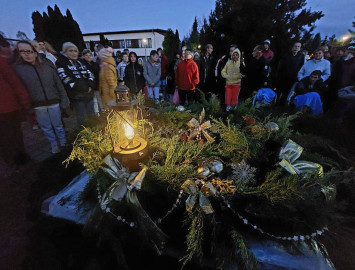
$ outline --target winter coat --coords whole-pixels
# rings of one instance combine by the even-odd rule
[[[46,63],[43,62],[39,64],[33,65],[26,62],[22,61],[15,65],[15,70],[18,75],[26,87],[31,99],[33,107],[46,106],[60,103],[61,108],[69,108],[69,100],[63,85],[56,72],[53,68]]]
[[[117,74],[115,62],[113,57],[109,57],[107,58],[102,58],[101,61],[100,80],[99,87],[101,95],[102,101],[102,102],[106,108],[107,107],[107,103],[111,101],[115,101],[115,96],[114,91],[117,85]]]
[[[266,64],[268,64],[269,65],[272,61],[274,57],[274,53],[270,48],[268,51],[264,51],[263,54],[263,55],[265,59]]]
[[[230,59],[226,64],[223,69],[221,73],[223,78],[225,78],[227,84],[239,84],[241,81],[242,76],[240,70],[240,59],[237,60],[239,61],[234,61]],[[232,53],[237,52],[240,57],[240,51],[237,49]]]
[[[166,78],[168,74],[168,70],[169,62],[168,57],[166,55],[162,55],[161,60],[160,58],[161,66],[161,76],[160,78],[161,80]]]
[[[244,93],[243,97],[248,97],[255,91],[259,90],[259,89],[264,87],[264,83],[266,80],[266,75],[265,68],[267,65],[264,57],[262,57],[258,60],[253,57],[253,58],[249,60],[246,64],[245,69],[246,76],[244,82],[243,80],[244,85],[242,86],[243,90],[241,93]]]
[[[100,65],[92,60],[90,63],[83,59],[82,58],[82,63],[89,69],[94,76],[94,90],[98,91],[99,89],[99,83]]]
[[[88,101],[93,98],[94,92],[89,89],[90,87],[92,90],[95,88],[94,77],[93,73],[79,60],[73,61],[68,58],[64,55],[60,55],[60,56],[56,62],[57,70],[59,76],[62,81],[67,92],[68,97],[73,100],[84,101]]]
[[[205,83],[212,79],[214,79],[215,76],[214,75],[216,63],[217,63],[212,55],[211,55],[208,57],[205,55],[200,58],[199,73],[200,82],[203,83]]]
[[[150,59],[147,59],[149,60],[145,63],[144,72],[143,72],[145,80],[146,80],[148,87],[151,87],[151,84],[154,84],[153,88],[154,87],[159,87],[160,85],[161,68],[161,64],[158,62],[157,62],[153,65]]]
[[[306,76],[308,77],[303,78],[297,85],[295,89],[295,95],[302,95],[311,92],[317,92],[320,96],[323,99],[326,89],[326,85],[321,78],[314,83],[314,85],[311,84],[310,76]]]
[[[290,53],[283,58],[280,62],[278,70],[278,74],[280,78],[280,80],[285,81],[289,81],[296,82],[297,80],[297,75],[299,70],[300,70],[304,63],[304,55],[300,52],[298,52],[295,56],[291,53]]]
[[[7,62],[0,57],[0,97],[1,95],[0,102],[0,114],[13,112],[18,111],[24,109],[28,109],[31,107],[31,103],[28,92],[23,84],[16,74]]]
[[[130,90],[132,94],[137,94],[144,86],[145,81],[143,73],[143,66],[139,64],[136,62],[131,62],[126,66],[125,71],[124,82]]]
[[[199,82],[199,72],[197,64],[195,63],[193,59],[189,59],[181,61],[177,67],[175,74],[175,83],[179,90],[195,90],[196,86]]]

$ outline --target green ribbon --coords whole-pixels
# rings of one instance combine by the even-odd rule
[[[293,141],[289,139],[289,140],[285,142],[281,149],[279,156],[280,160],[279,165],[289,172],[290,174],[294,174],[304,175],[316,171],[319,176],[323,176],[323,169],[322,165],[313,162],[297,160],[301,155],[303,151],[303,147],[302,147]]]
[[[186,201],[186,211],[191,212],[196,204],[198,198],[198,203],[201,209],[207,214],[212,214],[214,211],[210,202],[207,197],[211,195],[215,195],[217,192],[216,188],[211,184],[213,183],[204,183],[200,191],[195,181],[188,179],[183,183],[182,188],[189,196]]]

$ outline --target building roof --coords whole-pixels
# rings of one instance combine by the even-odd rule
[[[128,30],[122,31],[104,32],[86,33],[83,34],[83,36],[99,35],[101,34],[105,35],[116,34],[120,34],[135,33],[152,32],[157,32],[163,35],[165,35],[167,31],[168,30],[158,29],[147,29],[143,30]]]

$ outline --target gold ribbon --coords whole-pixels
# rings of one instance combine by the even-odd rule
[[[189,213],[190,212],[192,211],[196,203],[196,202],[198,198],[199,205],[202,210],[207,214],[212,214],[214,211],[210,202],[207,197],[213,195],[215,195],[217,192],[216,188],[211,184],[213,183],[204,183],[200,191],[198,187],[198,186],[195,182],[195,181],[188,179],[183,183],[182,188],[189,196],[186,201],[186,209]]]
[[[115,181],[108,189],[108,190],[103,197],[103,201],[105,200],[113,199],[117,201],[121,201],[125,197],[127,193],[130,193],[136,190],[140,190],[143,181],[148,167],[144,167],[139,173],[137,172],[129,173],[126,168],[123,167],[117,159],[111,157],[111,154],[105,157],[103,162],[105,166],[99,166],[109,177]]]
[[[316,171],[319,176],[323,176],[323,169],[322,165],[313,162],[305,161],[296,161],[301,155],[303,151],[303,147],[302,147],[296,143],[289,139],[289,140],[285,142],[280,151],[279,157],[281,160],[278,164],[291,174],[301,174],[301,175]]]
[[[205,117],[205,112],[204,107],[199,117],[199,121],[193,117],[187,124],[192,130],[188,138],[190,140],[196,138],[201,132],[203,135],[207,140],[210,143],[214,142],[215,139],[211,136],[208,134],[207,130],[211,128],[212,126],[210,122],[211,121],[206,121],[203,123],[202,123]]]

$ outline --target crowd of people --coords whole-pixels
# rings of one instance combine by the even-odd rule
[[[83,125],[89,116],[102,114],[109,110],[108,104],[115,100],[114,89],[120,84],[126,84],[133,96],[142,91],[158,105],[163,99],[172,101],[177,105],[184,105],[199,101],[201,92],[208,96],[215,94],[225,105],[226,112],[238,106],[238,100],[253,97],[256,103],[274,103],[280,106],[292,106],[299,110],[318,115],[331,108],[338,96],[354,96],[355,70],[354,46],[335,48],[333,56],[326,46],[318,48],[309,56],[307,51],[301,51],[302,43],[295,42],[289,52],[277,64],[270,40],[266,40],[261,44],[255,46],[249,58],[244,56],[245,52],[241,51],[236,44],[231,44],[228,54],[218,57],[213,54],[213,44],[207,44],[201,54],[184,46],[175,54],[175,58],[171,61],[164,54],[162,49],[152,50],[147,59],[139,58],[135,52],[126,49],[122,52],[116,52],[110,47],[95,44],[94,50],[84,49],[81,53],[76,45],[70,42],[65,42],[60,53],[56,52],[48,42],[39,40],[27,41],[18,41],[14,51],[3,37],[0,41],[0,89],[2,97],[0,108],[0,123],[2,131],[0,138],[1,157],[8,162],[23,163],[26,159],[20,125],[22,119],[21,112],[26,111],[29,121],[41,128],[51,145],[52,153],[58,153],[67,143],[62,117],[68,113],[67,109],[71,107],[75,112],[78,126]]]

